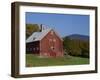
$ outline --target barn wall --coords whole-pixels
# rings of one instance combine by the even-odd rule
[[[61,39],[55,34],[55,32],[52,33],[53,30],[51,31],[42,39],[40,45],[41,43],[41,52],[40,50],[41,54],[40,52],[41,56],[55,57],[59,56],[63,56],[63,43]]]
[[[26,46],[26,53],[39,54],[40,50],[39,41],[37,41],[35,42],[27,43]]]

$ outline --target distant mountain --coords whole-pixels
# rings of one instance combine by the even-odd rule
[[[67,36],[64,38],[76,39],[77,40],[81,40],[88,41],[89,40],[89,36],[85,35],[76,34],[72,34],[72,35]]]

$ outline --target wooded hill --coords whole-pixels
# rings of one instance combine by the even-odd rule
[[[73,35],[73,38],[72,35],[71,36],[67,36],[63,38],[63,44],[64,46],[63,46],[65,51],[65,55],[80,56],[80,57],[88,57],[89,58],[89,36],[87,36],[86,37],[83,35],[80,36],[80,35]],[[78,37],[75,37],[75,36],[78,36]],[[82,38],[82,37],[84,37]],[[84,39],[83,39],[84,38]]]

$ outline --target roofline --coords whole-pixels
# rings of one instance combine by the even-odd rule
[[[41,40],[37,40],[35,41],[29,42],[25,42],[28,43],[37,42]]]
[[[52,30],[54,31],[57,36],[58,36],[61,41],[63,41],[63,40],[55,30],[53,29],[51,29],[51,30],[47,32],[48,33],[44,35],[40,40],[32,41],[32,42],[41,41],[43,39],[44,39],[45,36]],[[32,43],[30,42],[25,42],[28,43]]]
[[[57,36],[58,36],[61,41],[63,41],[63,40],[54,29],[51,29],[41,40],[52,30],[54,31]]]
[[[52,29],[59,38],[63,41],[63,40],[57,32],[53,29]]]

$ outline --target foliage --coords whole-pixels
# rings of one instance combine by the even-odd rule
[[[39,31],[39,27],[38,24],[26,24],[26,39],[34,32]]]
[[[64,44],[64,49],[67,53],[67,54],[75,56],[88,57],[89,57],[89,41],[80,40],[76,39],[71,39],[67,37],[65,39],[64,37],[63,46]]]

